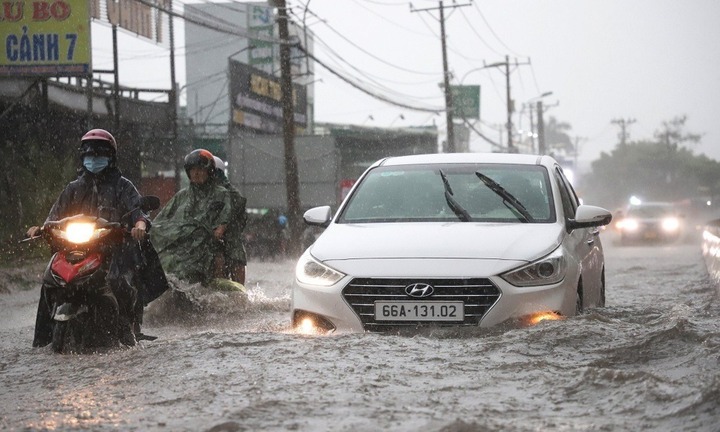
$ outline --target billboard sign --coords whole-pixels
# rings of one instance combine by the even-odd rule
[[[115,25],[149,41],[163,46],[169,40],[165,34],[168,26],[161,10],[170,10],[172,6],[171,0],[149,0],[141,2],[133,0],[90,0],[92,18]]]
[[[232,109],[232,125],[266,133],[281,133],[283,119],[282,115],[281,86],[279,78],[246,64],[231,59],[229,64],[230,76],[230,93]],[[296,127],[307,128],[307,92],[305,86],[293,84],[293,95],[294,117]]]
[[[0,76],[77,76],[91,74],[91,40],[89,1],[85,0],[21,1],[15,0],[5,0],[0,6],[0,70]]]
[[[252,4],[248,6],[248,20],[247,27],[251,36],[249,40],[249,45],[255,47],[248,52],[249,64],[268,73],[272,74],[275,61],[275,49],[273,43],[266,41],[274,38],[274,21],[273,8],[266,6]],[[252,35],[264,38],[264,40],[252,38]]]
[[[466,86],[450,86],[452,94],[453,117],[457,118],[474,119],[480,119],[480,86],[476,85],[468,85]]]

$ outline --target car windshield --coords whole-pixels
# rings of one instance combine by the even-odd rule
[[[395,166],[380,166],[369,172],[357,186],[339,218],[339,223],[398,222],[434,222],[457,221],[484,222],[523,222],[546,223],[555,221],[555,214],[547,170],[540,166],[505,164],[435,164],[429,165]],[[532,218],[526,218],[500,194],[479,178],[478,172],[492,180],[515,198],[527,211]]]
[[[659,218],[666,217],[673,214],[673,207],[666,205],[648,205],[644,206],[631,207],[628,212],[628,217],[643,218]]]

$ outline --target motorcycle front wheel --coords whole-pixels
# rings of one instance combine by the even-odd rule
[[[52,338],[52,350],[57,353],[62,353],[65,346],[68,325],[67,321],[58,321],[54,322]]]

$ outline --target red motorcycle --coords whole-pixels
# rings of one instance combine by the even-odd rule
[[[47,222],[39,233],[50,245],[54,253],[44,273],[43,284],[46,291],[46,298],[51,308],[53,321],[52,348],[54,352],[80,352],[89,349],[119,346],[118,340],[112,317],[108,317],[101,306],[102,297],[112,292],[108,284],[107,277],[113,252],[119,249],[129,234],[128,226],[117,222],[110,222],[102,218],[92,216],[76,215],[57,221]],[[158,197],[148,196],[141,199],[141,209],[146,212],[157,209],[160,203]]]

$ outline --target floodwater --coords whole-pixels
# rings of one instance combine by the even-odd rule
[[[175,310],[169,317],[162,303],[150,306],[144,331],[160,338],[133,348],[88,355],[55,355],[47,348],[30,348],[38,290],[36,280],[43,266],[0,270],[0,430],[251,431],[263,430],[334,431],[720,431],[720,303],[717,284],[707,275],[698,244],[619,247],[605,237],[608,307],[563,321],[545,321],[534,327],[431,331],[413,335],[355,334],[308,336],[293,333],[288,325],[293,262],[251,262],[248,269],[249,301],[237,301],[216,296],[204,302],[204,320],[189,326],[186,313]]]

